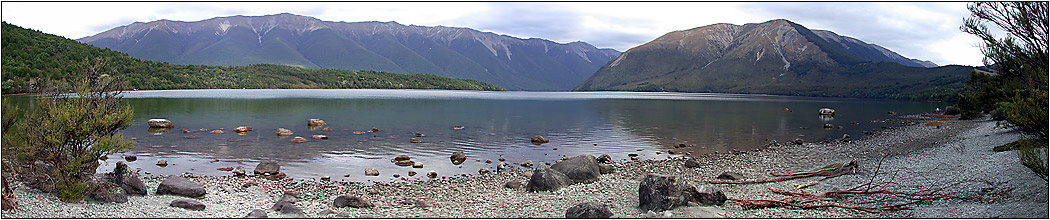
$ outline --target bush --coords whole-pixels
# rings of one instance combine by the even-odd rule
[[[4,123],[5,127],[3,139],[5,156],[19,169],[14,169],[28,185],[46,192],[55,192],[64,201],[75,201],[83,198],[85,193],[93,189],[88,180],[95,173],[101,159],[110,154],[130,149],[135,142],[125,140],[118,131],[131,125],[132,110],[129,106],[120,104],[122,93],[115,90],[113,80],[106,76],[106,63],[102,58],[85,62],[72,88],[52,87],[43,89],[44,95],[35,100],[35,104],[22,111],[5,103]],[[7,118],[9,114],[22,114],[22,117]]]

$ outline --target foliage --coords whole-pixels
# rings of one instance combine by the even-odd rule
[[[959,105],[963,112],[963,118],[974,118],[982,112],[990,113],[995,120],[1004,121],[1019,128],[1023,132],[1035,136],[1035,141],[1029,140],[1020,141],[1011,148],[1020,150],[1018,155],[1026,166],[1046,176],[1046,167],[1036,148],[1047,148],[1047,131],[1050,126],[1048,116],[1048,67],[1050,63],[1048,28],[1050,28],[1050,2],[976,2],[968,6],[972,16],[965,19],[961,31],[980,37],[984,42],[982,49],[985,64],[993,69],[992,73],[974,71],[968,84],[968,90]],[[997,38],[988,27],[989,23],[1006,33],[1005,37]]]
[[[126,87],[117,89],[198,89],[221,88],[329,88],[428,89],[483,90],[504,90],[497,86],[475,80],[455,79],[426,74],[398,74],[370,71],[358,71],[319,69],[306,69],[288,66],[263,64],[231,67],[222,66],[178,65],[137,59],[120,52],[102,49],[57,36],[19,27],[5,22],[3,26],[2,51],[2,92],[6,94],[36,92],[45,82],[64,84],[74,82],[76,78],[73,73],[82,67],[80,61],[92,57],[104,57],[115,71],[112,75],[121,77],[126,80]]]
[[[13,163],[24,168],[21,173],[30,185],[48,191],[56,191],[62,201],[74,201],[83,198],[85,192],[94,189],[87,181],[95,173],[101,159],[110,154],[130,149],[135,142],[125,140],[118,131],[131,125],[132,110],[129,106],[120,104],[122,95],[117,89],[120,83],[116,83],[103,58],[92,60],[86,60],[79,65],[84,69],[72,75],[77,78],[70,87],[59,87],[51,86],[44,89],[44,95],[35,100],[35,104],[24,111],[17,111],[25,117],[8,119],[7,111],[16,109],[5,109],[4,150],[15,157]]]

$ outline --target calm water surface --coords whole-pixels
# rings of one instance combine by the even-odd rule
[[[216,168],[243,166],[250,173],[260,160],[277,160],[288,175],[297,179],[308,179],[328,175],[334,180],[363,181],[389,181],[394,173],[406,176],[409,169],[420,173],[410,179],[426,179],[425,173],[433,169],[443,176],[478,173],[481,168],[495,170],[501,156],[510,164],[528,160],[552,163],[563,156],[610,154],[616,160],[628,160],[628,154],[639,154],[639,159],[666,158],[671,146],[683,143],[694,146],[686,150],[695,153],[758,149],[771,141],[788,142],[799,136],[810,142],[838,138],[845,134],[859,139],[864,131],[876,130],[889,124],[872,122],[894,117],[888,111],[912,114],[931,111],[942,103],[930,103],[721,94],[620,92],[499,92],[420,90],[179,90],[174,91],[136,91],[125,94],[125,102],[135,108],[134,124],[123,132],[126,137],[135,139],[138,145],[128,153],[111,155],[99,171],[107,171],[126,154],[138,155],[138,160],[128,164],[152,175],[191,173],[201,175],[233,175]],[[165,118],[175,122],[175,129],[168,132],[151,131],[146,123],[149,118]],[[423,169],[395,166],[390,159],[403,154],[425,164]],[[461,165],[453,165],[448,158],[454,151],[464,151],[469,159]],[[332,131],[306,127],[309,118],[322,118]],[[821,106],[837,109],[835,118],[821,118],[816,113]],[[533,135],[547,136],[552,142],[538,146],[529,143]],[[287,128],[296,133],[289,137],[275,136],[277,128]],[[241,125],[254,127],[253,131],[238,135],[232,129]],[[382,173],[376,177],[364,176],[364,168],[376,168]],[[425,134],[420,143],[409,143],[416,132]],[[289,142],[295,136],[306,137],[308,142],[300,144]],[[309,139],[314,134],[328,135],[328,140]],[[168,167],[155,166],[156,160],[168,160]],[[844,129],[822,129],[826,122]],[[354,131],[368,131],[374,127],[380,131],[354,135]],[[195,130],[225,130],[223,135]],[[463,130],[453,130],[452,126],[465,126]],[[185,134],[180,129],[194,131]]]

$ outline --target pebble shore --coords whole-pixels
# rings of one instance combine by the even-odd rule
[[[372,185],[290,180],[274,181],[253,177],[209,176],[190,178],[206,187],[207,195],[197,200],[208,206],[203,211],[193,211],[169,206],[170,201],[184,197],[153,194],[163,178],[143,178],[150,191],[148,196],[129,196],[127,203],[107,204],[88,201],[70,203],[60,202],[56,196],[25,187],[17,182],[13,184],[20,207],[2,212],[3,218],[241,218],[254,209],[266,210],[269,217],[294,217],[267,210],[288,190],[301,194],[296,204],[310,218],[564,218],[567,208],[583,202],[595,202],[607,205],[615,218],[671,217],[676,218],[892,218],[904,217],[925,218],[1048,218],[1048,182],[1020,164],[1015,151],[993,152],[992,148],[1024,137],[1017,132],[995,127],[995,122],[990,120],[946,121],[944,126],[936,127],[921,125],[934,120],[911,115],[905,119],[919,123],[884,130],[858,140],[802,144],[778,143],[757,151],[693,155],[702,165],[698,168],[685,168],[685,156],[656,160],[615,162],[616,172],[603,175],[595,183],[574,185],[551,192],[527,192],[523,189],[504,188],[504,183],[514,180],[528,183],[527,170],[518,169],[487,175],[416,182],[378,183]],[[729,198],[748,199],[778,199],[786,197],[769,191],[769,187],[791,190],[797,185],[820,180],[818,184],[805,188],[806,192],[815,193],[848,188],[871,180],[876,171],[896,174],[897,179],[879,179],[893,181],[904,187],[940,186],[960,182],[945,191],[963,195],[976,194],[982,196],[979,201],[948,199],[910,205],[913,210],[873,213],[835,208],[805,209],[783,208],[747,209],[729,200],[722,206],[687,206],[653,214],[638,209],[638,185],[647,173],[677,176],[687,181],[707,181],[727,170],[743,174],[747,180],[772,179],[770,172],[789,173],[812,170],[834,163],[846,163],[852,160],[858,161],[861,173],[826,179],[814,177],[762,184],[717,185]],[[331,202],[339,195],[353,195],[375,203],[375,208],[335,208]]]

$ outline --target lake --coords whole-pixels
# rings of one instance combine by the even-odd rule
[[[134,108],[134,124],[123,132],[126,138],[135,138],[136,147],[129,152],[111,155],[98,170],[107,173],[126,154],[136,155],[139,159],[128,164],[152,175],[192,173],[199,175],[233,175],[216,168],[243,166],[250,173],[261,160],[277,160],[282,166],[280,170],[297,179],[319,178],[326,175],[337,181],[389,181],[394,173],[406,176],[409,169],[419,172],[412,180],[427,179],[425,172],[435,170],[442,176],[477,173],[481,168],[494,170],[501,157],[511,164],[528,160],[553,163],[564,156],[610,154],[614,160],[627,161],[630,154],[637,154],[640,160],[673,156],[666,151],[684,143],[690,147],[678,150],[700,153],[754,150],[766,146],[770,141],[789,142],[799,137],[809,142],[841,138],[844,133],[859,139],[865,131],[874,131],[893,124],[878,121],[897,117],[886,113],[916,114],[931,111],[946,104],[936,103],[727,94],[638,92],[497,92],[429,90],[263,90],[201,90],[135,91],[126,93],[124,102]],[[176,127],[167,133],[149,129],[146,121],[152,117],[172,120]],[[420,169],[396,166],[391,161],[396,155],[406,155],[425,166]],[[448,158],[455,151],[464,151],[469,159],[461,165],[453,165]],[[829,106],[837,111],[834,118],[819,117],[817,110]],[[533,145],[529,139],[537,134],[551,139],[549,144]],[[307,126],[307,119],[323,119],[328,125],[312,129]],[[278,128],[290,129],[295,135],[284,137],[274,135]],[[251,126],[255,130],[240,134],[232,131],[237,126]],[[364,168],[378,168],[380,176],[364,176]],[[297,144],[289,141],[296,136],[307,138],[308,142]],[[329,136],[327,140],[310,139],[315,133]],[[170,163],[165,168],[155,165],[159,159]],[[213,134],[202,130],[223,130],[224,134]],[[823,124],[832,124],[836,128],[824,129]],[[410,143],[410,138],[417,138],[421,143]],[[452,126],[464,126],[458,131]]]

